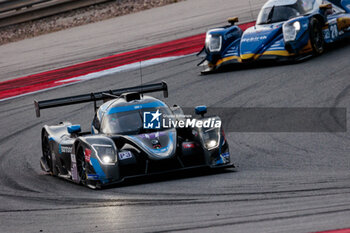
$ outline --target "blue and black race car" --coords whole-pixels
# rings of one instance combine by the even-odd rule
[[[350,36],[350,0],[331,0],[327,1],[319,0],[270,0],[262,7],[255,25],[244,32],[234,23],[238,22],[238,18],[229,18],[230,25],[220,28],[213,29],[208,31],[206,37],[205,46],[200,53],[205,55],[204,60],[198,64],[206,67],[203,73],[214,71],[226,64],[239,63],[245,63],[263,60],[277,60],[281,61],[296,60],[301,60],[313,55],[318,55],[323,53],[326,45]]]
[[[192,118],[183,114],[183,110],[179,106],[169,107],[162,101],[143,94],[158,91],[164,91],[164,98],[168,95],[167,83],[159,83],[89,94],[42,101],[34,101],[37,117],[40,117],[40,110],[49,108],[89,102],[94,102],[95,110],[95,116],[92,123],[90,132],[81,132],[81,126],[67,122],[63,122],[56,125],[45,125],[41,133],[42,147],[41,168],[46,172],[87,186],[91,188],[98,188],[115,183],[121,182],[128,178],[143,176],[178,170],[204,167],[213,168],[222,168],[233,167],[230,158],[229,148],[219,117],[205,117],[207,110],[205,106],[196,107],[195,111],[198,117]],[[97,101],[105,101],[102,105],[97,108]]]

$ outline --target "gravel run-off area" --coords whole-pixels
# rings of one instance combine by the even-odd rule
[[[0,28],[0,45],[37,36],[44,34],[82,25],[99,21],[144,10],[169,4],[178,2],[184,0],[116,0],[108,2],[94,5],[51,16],[40,19]]]

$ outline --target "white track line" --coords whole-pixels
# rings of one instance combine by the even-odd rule
[[[190,55],[174,56],[161,58],[157,58],[138,62],[133,63],[117,67],[104,70],[97,72],[95,72],[80,76],[68,79],[57,81],[56,82],[56,83],[60,83],[60,85],[53,87],[43,89],[36,91],[30,92],[23,94],[3,99],[0,99],[0,102],[17,98],[29,95],[46,91],[75,84],[78,83],[93,79],[100,78],[105,76],[127,71],[132,70],[139,69],[141,64],[142,68],[162,63],[193,55],[194,54],[188,54]]]

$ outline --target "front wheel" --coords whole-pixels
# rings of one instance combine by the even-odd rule
[[[78,174],[80,181],[83,185],[86,185],[87,177],[85,156],[84,151],[82,146],[79,146],[77,151],[77,155],[76,160],[77,158],[77,168]]]
[[[323,53],[325,48],[325,43],[322,28],[322,26],[319,20],[315,18],[312,18],[310,21],[309,29],[310,37],[311,44],[314,56],[315,55],[319,55]]]
[[[85,157],[84,149],[82,146],[78,146],[76,159],[78,175],[80,180],[80,183],[89,188],[92,189],[100,188],[98,181],[89,180],[87,174],[88,168],[88,162],[86,162]]]
[[[53,171],[53,161],[52,163],[53,157],[52,159],[53,155],[50,146],[49,142],[48,133],[46,131],[43,133],[42,140],[42,158],[44,162],[45,162],[48,167],[48,172],[52,173]]]

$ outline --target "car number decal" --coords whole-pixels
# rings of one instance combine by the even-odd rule
[[[337,38],[339,35],[338,28],[337,24],[332,24],[332,26],[331,24],[329,28],[330,32],[330,36],[332,40],[338,39]]]

